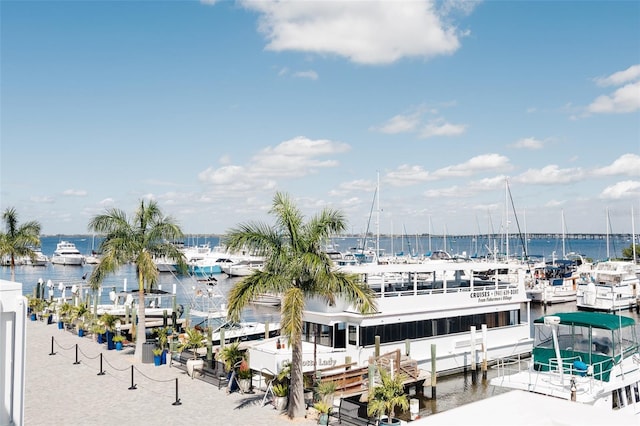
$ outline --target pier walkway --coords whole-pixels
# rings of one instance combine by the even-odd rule
[[[226,393],[226,389],[220,389],[204,381],[190,378],[183,370],[167,365],[156,366],[152,363],[136,363],[133,359],[133,347],[120,351],[110,350],[87,337],[82,337],[39,321],[27,321],[27,343],[25,389],[25,425],[110,425],[117,424],[150,425],[158,424],[183,426],[187,424],[272,426],[277,425],[315,425],[317,421],[311,414],[308,419],[290,420],[284,415],[276,411],[272,404],[262,405],[264,393],[258,390],[255,394]],[[104,362],[100,366],[100,353]],[[181,403],[174,405],[177,399]]]

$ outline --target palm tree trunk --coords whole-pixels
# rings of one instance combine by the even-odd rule
[[[296,418],[304,417],[306,413],[304,398],[302,363],[302,342],[300,336],[295,336],[291,342],[292,348],[292,355],[291,382],[289,396],[288,416],[293,419]]]
[[[144,290],[145,292],[144,278],[141,271],[139,271],[138,276],[139,285],[138,324],[136,328],[136,339],[134,356],[134,360],[138,362],[142,362],[143,354],[143,345],[146,340],[146,326],[145,295]]]

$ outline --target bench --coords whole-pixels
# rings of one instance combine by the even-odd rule
[[[362,403],[342,398],[339,407],[337,414],[332,412],[332,416],[337,417],[340,424],[345,423],[361,426],[373,425],[375,424],[375,420],[368,417],[367,412],[367,404]]]
[[[205,363],[202,369],[198,369],[198,373],[194,377],[213,385],[220,389],[227,386],[229,382],[225,371],[224,370],[223,364],[217,361],[213,361],[213,368],[211,368],[207,365],[207,361],[205,359]],[[187,372],[186,364],[186,360],[193,359],[193,355],[183,352],[174,354],[172,358],[172,365],[181,370]]]

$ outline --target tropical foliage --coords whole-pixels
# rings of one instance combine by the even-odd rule
[[[634,245],[633,243],[628,247],[623,249],[622,252],[622,257],[625,259],[637,260],[637,257],[640,256],[640,246],[639,244],[635,244],[635,253],[636,259],[634,259]]]
[[[303,313],[306,298],[322,298],[329,304],[335,303],[337,297],[342,297],[364,313],[375,311],[374,297],[371,289],[359,283],[357,277],[336,270],[330,258],[322,249],[322,243],[329,237],[343,232],[346,228],[346,222],[342,212],[326,208],[305,223],[303,215],[287,195],[277,192],[274,197],[270,213],[275,216],[276,223],[273,227],[263,223],[251,222],[239,225],[228,232],[223,241],[230,250],[247,250],[265,257],[264,268],[241,280],[230,290],[228,311],[232,319],[239,319],[242,309],[253,299],[261,293],[277,293],[283,295],[281,322],[281,332],[288,340],[292,351],[290,387],[290,399],[288,414],[290,418],[302,417],[305,413],[303,376],[302,371],[302,341]]]
[[[220,351],[218,357],[220,361],[224,364],[226,372],[233,370],[237,363],[244,360],[243,352],[239,349],[239,341],[238,341],[225,345]]]
[[[367,412],[369,416],[379,416],[388,415],[390,421],[395,417],[395,408],[399,407],[405,410],[409,408],[408,396],[404,391],[404,383],[407,377],[402,374],[397,374],[393,375],[386,369],[380,367],[379,371],[381,383],[375,386],[369,397]]]
[[[195,359],[197,359],[198,355],[197,349],[202,348],[205,344],[205,336],[197,329],[193,327],[186,329],[184,338],[182,342],[178,345],[177,350],[181,352],[185,350],[192,350]]]
[[[15,281],[15,266],[16,258],[27,256],[35,262],[36,254],[32,247],[40,247],[40,237],[41,225],[36,221],[30,221],[18,226],[18,215],[15,208],[7,208],[1,216],[5,226],[5,232],[0,232],[0,258],[8,257],[11,270],[11,280]]]
[[[96,292],[105,278],[127,263],[135,263],[138,282],[139,299],[138,308],[138,322],[143,326],[137,327],[135,357],[136,361],[142,361],[143,345],[146,339],[144,323],[146,325],[144,293],[152,288],[157,282],[159,273],[154,258],[163,257],[175,261],[181,270],[185,270],[186,266],[183,253],[171,242],[183,239],[183,233],[174,219],[169,216],[164,216],[156,202],[143,200],[131,218],[119,209],[108,209],[106,213],[95,216],[89,222],[89,231],[104,235],[98,251],[102,253],[102,259],[93,271],[89,279],[90,286]]]

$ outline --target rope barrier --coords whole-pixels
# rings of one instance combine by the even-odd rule
[[[63,346],[57,341],[56,341],[54,336],[51,336],[51,351],[48,355],[57,355],[53,348],[56,346],[63,351],[68,351],[74,349],[75,359],[73,365],[81,364],[80,355],[89,360],[100,359],[98,376],[104,375],[107,373],[103,367],[103,363],[105,363],[111,368],[116,371],[126,371],[129,367],[127,367],[120,369],[111,364],[102,352],[95,356],[91,357],[81,350],[77,343],[67,347]],[[181,400],[179,397],[179,385],[178,378],[162,380],[152,378],[139,369],[132,365],[130,367],[130,382],[129,390],[137,390],[137,385],[135,382],[135,370],[145,378],[151,382],[160,383],[166,383],[175,381],[175,398],[171,405],[178,406],[182,404]],[[167,395],[161,392],[156,392],[158,395]],[[114,375],[113,377],[117,379]]]

